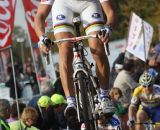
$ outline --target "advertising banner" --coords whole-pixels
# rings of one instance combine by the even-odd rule
[[[14,23],[14,18],[15,10],[16,0],[3,0],[1,1],[0,2],[0,50],[8,47],[11,46],[12,42],[12,35]]]
[[[37,12],[38,4],[39,4],[39,0],[23,0],[23,3],[25,11],[25,16],[27,23],[28,28],[32,43],[37,43],[39,40],[35,32],[34,27],[34,18]]]

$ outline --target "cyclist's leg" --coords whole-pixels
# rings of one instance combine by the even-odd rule
[[[66,96],[68,105],[66,110],[68,110],[68,108],[74,108],[76,111],[75,106],[76,106],[75,104],[74,91],[72,75],[73,71],[72,70],[72,63],[73,57],[72,46],[70,43],[66,42],[59,45],[58,44],[59,52],[59,59],[60,75],[62,83],[63,88]],[[66,7],[64,1],[62,0],[57,0],[59,1],[55,1],[55,2],[52,9],[53,27],[54,31],[55,39],[60,39],[64,38],[73,37],[73,27],[72,23],[73,13],[70,9]],[[67,114],[67,111],[65,111],[66,113],[64,114]]]
[[[146,112],[143,110],[141,109],[137,111],[136,117],[137,119],[136,118],[137,122],[138,123],[142,123],[147,121],[148,120],[148,116]],[[145,128],[143,124],[136,124],[135,128],[137,129],[135,130],[145,130]]]
[[[107,99],[108,101],[108,93],[107,91],[109,87],[109,82],[110,68],[107,55],[105,53],[104,45],[99,39],[95,39],[95,38],[93,39],[89,39],[89,46],[94,59],[96,63],[96,71],[98,78],[100,82],[101,91],[101,95],[102,99]],[[103,20],[103,15],[100,4],[95,2],[96,3],[89,4],[89,5],[81,14],[85,29],[85,30],[87,34],[96,34],[103,28],[104,18]],[[108,106],[108,108],[106,107],[107,108],[103,111],[106,113],[111,113],[109,112],[113,111],[113,106],[111,105],[106,105],[104,106]],[[104,101],[108,103],[110,102]],[[109,108],[108,110],[109,107],[109,106],[110,106],[110,110]]]

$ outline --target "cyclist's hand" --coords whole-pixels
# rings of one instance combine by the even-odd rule
[[[39,40],[38,45],[40,49],[44,54],[48,55],[49,51],[51,47],[52,41],[46,36],[41,36],[40,38],[40,42]]]
[[[106,44],[107,43],[108,43],[112,34],[112,27],[109,25],[105,25],[107,26],[103,26],[105,27],[101,29],[98,35],[98,37],[102,42]]]
[[[133,127],[133,126],[135,122],[134,120],[128,120],[127,123],[128,127]]]

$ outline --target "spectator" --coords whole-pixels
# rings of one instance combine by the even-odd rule
[[[160,79],[159,81],[160,77],[160,52],[159,54],[157,53],[154,54],[149,56],[151,57],[149,57],[147,62],[148,64],[148,68],[151,68],[158,72],[158,73],[155,83],[156,84],[160,85]]]
[[[139,78],[140,76],[146,68],[143,66],[145,66],[145,62],[136,57],[133,57],[134,63],[135,66],[136,64],[136,67],[134,67],[134,70],[131,75],[134,81],[138,83],[139,82]]]
[[[14,122],[12,122],[9,124],[10,128],[10,130],[40,130],[33,126],[33,124],[37,121],[38,115],[38,114],[35,108],[31,107],[27,107],[25,108],[24,109],[22,113],[21,119],[18,120]]]
[[[10,89],[10,97],[14,99],[16,98],[15,92],[15,86],[13,74],[12,69],[11,67],[8,67],[7,71],[9,75],[9,79],[6,83],[6,87],[7,85]],[[18,97],[17,98],[21,98],[21,88],[17,81],[17,78],[16,81],[17,95]],[[16,77],[15,76],[15,78],[16,78]]]
[[[32,88],[33,94],[35,95],[40,93],[37,80],[36,73],[34,72],[33,71],[31,66],[27,66],[26,69],[26,76],[29,80]]]
[[[113,64],[110,76],[110,86],[113,86],[113,84],[119,72],[123,69],[123,65],[125,56],[125,52],[121,52],[118,56],[113,63]]]
[[[134,61],[131,59],[125,59],[124,64],[123,70],[119,72],[116,78],[114,83],[114,87],[115,87],[119,88],[122,92],[123,95],[122,100],[124,103],[129,105],[130,103],[131,96],[133,89],[137,86],[139,85],[133,80],[133,79],[131,75],[134,71]]]
[[[8,100],[4,99],[0,99],[0,130],[10,130],[8,123],[6,121],[7,118],[9,118],[10,112],[10,105]]]
[[[53,85],[51,80],[47,78],[47,79],[41,82],[41,93],[42,95],[46,95],[50,97],[54,94],[52,93],[55,93],[55,90],[54,85]]]
[[[32,57],[31,59],[31,57],[27,57],[27,60],[24,65],[24,70],[26,70],[27,66],[29,66],[33,67]]]
[[[127,106],[126,105],[121,103],[119,99],[122,98],[122,92],[119,88],[113,87],[115,88],[112,88],[109,94],[110,94],[111,100],[112,100],[114,104],[116,109],[115,114],[120,117],[122,115],[127,113]]]
[[[67,128],[67,121],[64,115],[64,111],[66,107],[67,102],[66,101],[62,95],[58,94],[53,94],[51,97],[51,101],[52,101],[55,114],[56,118],[57,119],[59,128],[63,129]]]
[[[17,102],[13,103],[11,107],[10,118],[8,119],[7,120],[8,123],[10,123],[14,121],[18,120],[18,116],[17,103],[15,103]],[[19,113],[21,117],[21,113],[22,115],[23,110],[26,106],[24,103],[18,103],[19,109]]]
[[[123,94],[122,96],[122,92],[119,88],[113,87],[110,92],[110,96],[114,104],[116,111],[115,109],[115,114],[120,118],[122,125],[122,129],[127,130],[128,130],[128,127],[126,123],[128,121],[128,117],[127,113],[128,109],[128,104],[126,104],[122,102],[120,102],[120,98],[122,98]]]
[[[59,65],[60,64],[56,63],[54,65],[57,78],[56,80],[52,82],[52,84],[55,90],[55,93],[58,93],[64,96],[65,96],[62,84],[59,72]]]

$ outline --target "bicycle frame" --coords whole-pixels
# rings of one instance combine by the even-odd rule
[[[81,122],[80,112],[81,112],[80,108],[84,109],[84,104],[86,104],[87,101],[88,103],[88,107],[91,107],[87,109],[86,110],[89,117],[85,120],[96,120],[95,111],[95,105],[93,97],[91,90],[91,89],[95,88],[93,89],[97,90],[97,85],[95,81],[92,73],[91,66],[87,59],[85,57],[84,51],[84,47],[82,42],[81,40],[75,43],[73,47],[73,53],[74,57],[73,62],[73,67],[74,71],[73,75],[75,90],[76,94],[77,108],[77,113],[79,122]],[[74,22],[74,23],[76,30],[76,35],[79,36],[80,36],[80,31],[79,27],[80,25],[80,21],[79,21]],[[78,80],[84,80],[83,82],[87,82],[85,83],[84,83],[86,88],[85,88],[78,84]],[[82,96],[84,96],[84,95],[88,98],[86,102],[84,103],[84,100]],[[82,74],[84,79],[79,79],[81,78],[77,76],[80,74]],[[98,128],[94,121],[95,128],[93,129],[97,130]],[[90,126],[86,126],[87,128],[91,130],[91,128]],[[87,91],[86,93],[87,95],[84,94],[84,92],[85,90]],[[86,89],[84,90],[82,89]],[[90,112],[89,110],[90,108]],[[83,109],[82,111],[84,111]],[[88,125],[87,123],[86,125]],[[80,82],[82,81],[79,81]],[[91,87],[93,88],[90,88]],[[97,92],[98,94],[98,91]]]

